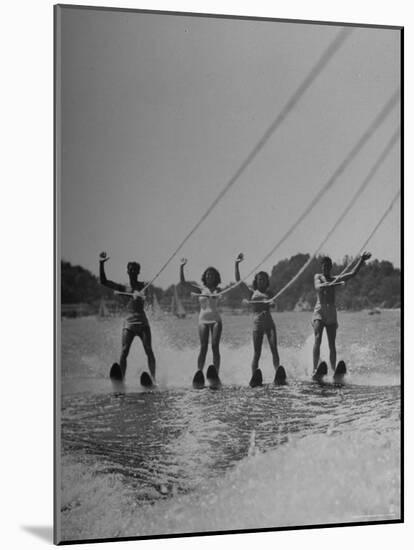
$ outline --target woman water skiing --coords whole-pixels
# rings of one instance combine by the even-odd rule
[[[200,349],[197,362],[197,372],[194,381],[196,385],[204,385],[204,379],[203,370],[205,363],[209,341],[209,337],[211,334],[211,346],[215,373],[218,377],[220,366],[220,342],[222,330],[222,322],[220,313],[218,309],[218,302],[221,297],[217,294],[221,291],[218,286],[221,282],[220,274],[216,268],[212,267],[208,267],[201,276],[202,285],[186,282],[184,274],[184,267],[187,263],[187,259],[183,258],[180,265],[180,282],[191,287],[194,294],[198,296],[200,307],[198,322],[198,329],[200,341]],[[209,377],[209,371],[206,376]]]
[[[337,317],[337,312],[335,304],[335,287],[342,285],[357,274],[366,260],[370,258],[371,254],[364,251],[352,271],[340,275],[335,277],[331,275],[332,265],[332,260],[327,256],[323,257],[321,261],[322,273],[315,274],[314,279],[314,285],[317,295],[317,299],[314,310],[312,321],[315,338],[313,350],[313,371],[314,377],[318,368],[320,356],[320,349],[324,327],[326,331],[330,353],[330,363],[331,367],[335,372],[336,364],[336,334],[338,326]],[[326,375],[326,364],[321,372]]]
[[[265,271],[260,271],[255,275],[251,289],[243,282],[244,288],[248,291],[249,295],[248,303],[252,305],[254,315],[253,318],[253,342],[254,352],[251,366],[252,372],[252,377],[250,381],[251,386],[262,385],[262,373],[259,367],[259,362],[261,354],[264,335],[267,337],[272,355],[273,363],[275,370],[275,376],[274,383],[279,384],[284,383],[286,379],[286,375],[284,367],[280,366],[280,361],[277,346],[277,338],[276,327],[269,308],[273,305],[269,292],[269,287],[270,281],[269,276]],[[241,252],[236,259],[235,264],[235,278],[237,283],[241,280],[239,267],[239,263],[244,260],[244,256]]]
[[[140,272],[140,264],[134,261],[127,262],[127,272],[129,279],[129,287],[109,280],[106,277],[104,264],[109,260],[105,252],[101,252],[99,261],[100,267],[100,283],[105,286],[115,291],[129,295],[128,303],[126,304],[127,316],[124,321],[122,332],[122,349],[119,364],[116,363],[112,366],[110,374],[111,378],[122,380],[124,378],[127,366],[127,359],[132,342],[137,335],[141,340],[147,357],[148,367],[153,380],[155,381],[156,362],[152,347],[150,326],[144,308],[144,303],[145,297],[141,292],[145,286],[144,282],[138,281],[138,277]]]

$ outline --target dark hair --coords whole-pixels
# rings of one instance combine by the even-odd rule
[[[323,256],[321,260],[321,265],[328,264],[331,269],[333,265],[331,258],[327,256]]]
[[[140,271],[140,264],[134,261],[129,261],[127,265],[127,271],[129,272],[131,268],[135,268],[139,273]]]
[[[206,286],[206,276],[208,271],[212,271],[214,273],[215,277],[215,286],[218,286],[221,282],[221,278],[220,274],[216,268],[212,267],[208,267],[203,273],[201,279],[202,283]]]
[[[266,277],[267,283],[267,287],[269,287],[270,283],[270,279],[268,273],[263,271],[259,271],[261,272],[256,273],[254,279],[253,278],[253,283],[252,285],[254,290],[258,289],[257,288],[257,281],[260,275]]]

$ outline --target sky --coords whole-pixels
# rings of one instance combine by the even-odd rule
[[[113,280],[126,281],[125,264],[130,260],[140,261],[142,279],[151,279],[197,222],[230,179],[340,30],[337,26],[61,8],[58,28],[60,52],[58,110],[58,181],[60,185],[60,245],[62,258],[97,273],[99,252],[108,252],[107,275]],[[345,42],[283,121],[246,170],[155,282],[162,287],[178,282],[179,258],[188,257],[187,278],[199,280],[204,269],[211,264],[219,269],[224,284],[234,279],[234,259],[240,251],[246,256],[241,268],[242,275],[259,263],[323,187],[400,84],[400,32],[393,29],[354,28]],[[300,252],[313,253],[371,169],[400,122],[399,102],[312,212],[263,266],[267,271],[280,260]],[[336,260],[355,255],[400,187],[400,145],[398,141],[353,208],[321,250]],[[374,257],[389,260],[400,267],[400,205],[399,201],[368,246]]]

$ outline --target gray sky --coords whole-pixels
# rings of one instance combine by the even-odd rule
[[[62,9],[62,184],[61,243],[62,257],[97,272],[99,251],[106,250],[112,258],[106,268],[111,279],[125,280],[125,262],[134,258],[142,264],[142,278],[151,278],[213,201],[338,32],[339,27],[328,26],[67,9]],[[178,258],[188,257],[187,277],[197,279],[208,264],[219,268],[224,284],[233,278],[233,259],[242,250],[246,258],[241,271],[246,273],[263,258],[322,187],[400,83],[400,36],[397,30],[355,29],[254,161],[156,282],[163,287],[178,281]],[[263,267],[267,269],[281,259],[299,252],[312,252],[327,233],[376,160],[379,153],[400,123],[399,104],[310,216]],[[400,147],[398,143],[358,202],[323,249],[335,259],[356,253],[400,186]],[[369,246],[374,256],[400,265],[399,201]]]

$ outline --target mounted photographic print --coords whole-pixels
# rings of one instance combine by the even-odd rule
[[[402,28],[395,27],[69,6],[55,6],[55,196],[56,200],[55,543],[67,543],[398,522],[403,521],[402,482],[402,231]]]

